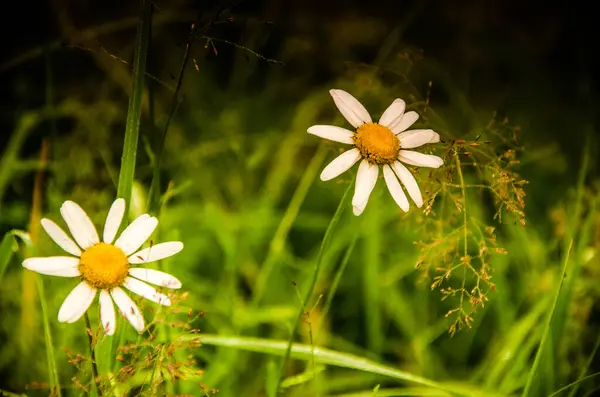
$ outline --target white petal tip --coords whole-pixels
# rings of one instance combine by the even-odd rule
[[[182,287],[182,283],[178,280],[172,280],[172,281],[167,283],[165,286],[166,287],[172,289],[179,289]]]
[[[331,179],[333,178],[328,177],[325,175],[321,174],[320,176],[320,180],[325,182],[330,180]]]
[[[364,210],[365,209],[357,206],[353,206],[353,214],[356,216],[360,216],[363,212]]]

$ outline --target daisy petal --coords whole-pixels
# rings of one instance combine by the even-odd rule
[[[403,162],[411,165],[425,167],[438,168],[443,165],[443,161],[439,156],[425,154],[413,151],[405,150],[399,150],[399,159]]]
[[[175,241],[176,242],[167,242],[158,244],[148,248],[142,250],[132,255],[128,258],[130,264],[138,264],[151,262],[161,260],[176,254],[183,249],[183,243]]]
[[[131,277],[127,277],[125,280],[123,285],[132,292],[141,296],[149,300],[166,306],[170,306],[171,302],[169,298],[165,295],[156,291],[156,289],[145,283],[139,280],[135,279]]]
[[[397,204],[404,212],[408,212],[409,208],[409,203],[407,198],[396,176],[392,170],[389,165],[384,165],[383,170],[384,178],[388,187],[388,189],[394,200]]]
[[[65,299],[59,310],[58,317],[58,322],[63,322],[72,323],[78,320],[87,310],[95,298],[97,290],[89,285],[85,282],[82,282],[73,289]]]
[[[345,91],[337,89],[330,89],[330,93],[337,107],[347,121],[356,128],[365,123],[371,123],[372,121],[371,117],[365,107],[355,98],[352,95]]]
[[[137,267],[139,268],[132,268],[128,271],[130,275],[136,278],[150,283],[156,285],[173,289],[177,289],[181,288],[182,284],[178,279],[171,275],[157,270],[145,268]]]
[[[348,144],[354,144],[354,132],[340,127],[327,125],[315,125],[308,128],[307,132],[322,138],[337,142]]]
[[[96,230],[92,222],[83,209],[77,204],[71,201],[65,201],[61,207],[60,211],[73,237],[80,247],[84,250],[100,241]]]
[[[108,244],[112,244],[115,238],[117,232],[122,221],[123,216],[125,211],[125,200],[121,198],[114,201],[108,213],[103,233],[103,239],[104,243]]]
[[[423,201],[421,193],[417,183],[414,177],[410,171],[403,165],[397,161],[392,164],[393,170],[396,174],[402,183],[405,187],[409,194],[412,199],[419,208],[423,205]]]
[[[104,330],[105,335],[113,335],[115,331],[116,324],[116,320],[115,311],[112,299],[109,293],[105,290],[101,290],[99,296],[100,312],[100,316],[101,324]]]
[[[379,168],[378,165],[370,164],[367,160],[363,160],[359,166],[356,179],[355,190],[352,202],[354,215],[358,216],[363,212],[367,204],[370,195],[375,186],[377,180]]]
[[[407,129],[418,120],[419,116],[417,112],[411,111],[404,113],[401,119],[397,120],[395,124],[388,126],[395,134],[401,133]]]
[[[393,127],[400,122],[404,113],[406,104],[404,100],[398,98],[394,100],[390,106],[385,110],[379,121],[379,124],[387,127],[393,130]]]
[[[79,247],[75,243],[57,224],[52,221],[45,218],[41,220],[41,224],[43,228],[56,244],[60,246],[63,250],[73,255],[78,257],[81,255],[81,251]]]
[[[157,219],[146,214],[143,214],[134,220],[122,233],[116,241],[114,245],[122,249],[126,255],[130,255],[136,251],[150,236],[154,231],[158,223]]]
[[[438,133],[430,129],[424,129],[420,130],[412,130],[403,132],[398,135],[398,138],[400,142],[400,147],[404,149],[410,148],[414,148],[430,143],[436,143],[440,141],[440,137]]]
[[[23,267],[41,274],[64,277],[73,277],[80,276],[80,272],[78,268],[79,262],[79,258],[62,256],[57,256],[53,257],[37,257],[25,259],[23,262]]]
[[[115,302],[121,313],[131,324],[138,332],[142,332],[144,329],[144,320],[142,315],[137,306],[129,296],[120,288],[116,287],[110,291],[112,297]]]
[[[359,150],[354,148],[343,153],[337,157],[326,166],[321,173],[320,178],[323,181],[327,181],[332,179],[338,176],[353,166],[361,157]]]

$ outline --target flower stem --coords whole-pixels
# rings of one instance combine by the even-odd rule
[[[86,334],[88,335],[88,339],[91,357],[92,371],[93,375],[92,382],[92,389],[95,390],[95,394],[99,396],[97,385],[97,380],[99,377],[95,354],[94,344],[91,325],[87,311],[84,315],[86,326]]]
[[[353,183],[351,183],[346,190],[327,228],[318,253],[312,279],[303,301],[308,304],[317,282],[324,254],[329,245],[333,231],[338,223],[344,210],[344,208],[348,206],[352,194],[351,194]],[[291,329],[287,347],[279,372],[276,384],[276,393],[279,393],[281,383],[286,365],[289,360],[291,354],[295,331],[304,313],[304,305],[302,304]]]
[[[463,239],[464,249],[463,256],[466,258],[468,254],[468,237],[469,233],[468,228],[467,200],[466,188],[459,155],[455,151],[454,156],[456,163],[463,200],[462,212],[463,214]],[[467,275],[467,267],[468,266],[464,265],[463,272],[463,277],[460,298],[460,309],[459,320],[464,313],[465,315],[463,303],[465,292],[466,279]]]

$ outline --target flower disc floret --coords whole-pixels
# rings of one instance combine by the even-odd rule
[[[360,151],[362,157],[373,164],[390,164],[397,160],[400,147],[400,142],[397,137],[388,127],[375,123],[363,123],[357,130],[354,140],[356,148]]]
[[[122,285],[128,274],[130,265],[128,259],[123,250],[113,245],[104,243],[99,243],[90,247],[83,252],[80,258],[79,269],[84,280],[90,285],[99,289],[111,289]]]

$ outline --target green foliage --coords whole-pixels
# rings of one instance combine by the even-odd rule
[[[17,114],[0,163],[1,225],[5,233],[0,246],[0,373],[0,393],[11,395],[48,395],[57,384],[62,395],[97,395],[344,396],[532,396],[592,393],[600,384],[593,363],[600,341],[590,318],[599,299],[598,181],[594,181],[592,149],[584,150],[576,182],[563,167],[567,153],[547,135],[540,139],[534,124],[524,129],[471,99],[440,65],[401,41],[402,25],[389,34],[382,25],[369,20],[339,20],[320,33],[332,38],[325,43],[301,35],[284,38],[279,55],[286,67],[261,54],[267,35],[262,25],[249,21],[240,40],[218,37],[226,17],[216,14],[203,28],[184,26],[193,36],[194,51],[184,53],[173,43],[186,43],[167,28],[179,20],[168,10],[154,12],[150,39],[148,1],[135,46],[116,47],[115,53],[80,46],[102,69],[81,81],[57,81],[52,109],[27,109]],[[118,336],[106,337],[99,326],[96,304],[88,312],[91,326],[58,323],[57,310],[77,280],[40,276],[36,281],[36,313],[25,313],[21,246],[28,243],[27,234],[16,230],[27,228],[31,185],[26,177],[41,168],[46,176],[43,198],[44,216],[60,223],[59,207],[64,200],[74,200],[87,209],[95,225],[100,226],[115,195],[129,198],[129,218],[149,210],[161,220],[152,242],[183,240],[185,250],[155,266],[182,279],[183,289],[172,296],[173,305],[166,309],[139,299],[149,326],[138,336],[123,318],[118,318]],[[424,207],[401,213],[379,180],[364,215],[353,217],[349,202],[355,169],[327,183],[316,178],[324,165],[340,152],[341,144],[321,141],[305,132],[314,123],[346,126],[326,92],[332,86],[349,90],[378,116],[394,98],[401,97],[421,116],[415,128],[434,128],[444,141],[425,149],[444,158],[445,165],[437,170],[412,169],[426,200]],[[30,349],[21,348],[18,326],[26,316],[40,316]],[[371,64],[353,58],[354,48],[374,42],[379,49]],[[328,54],[328,73],[337,77],[324,82],[316,77],[321,71],[314,61],[318,48]],[[44,169],[36,159],[40,136],[50,140],[53,155]],[[44,233],[35,245],[36,255],[63,255]],[[135,27],[130,20],[86,30],[88,37],[113,32],[116,26]],[[180,68],[185,76],[176,93],[166,75]],[[88,339],[96,354],[99,377],[94,380]],[[58,134],[46,134],[48,121],[55,121]],[[563,194],[549,194],[556,189],[544,180],[555,180]],[[133,70],[122,58],[121,51],[133,57]],[[534,117],[519,109],[522,120]]]

